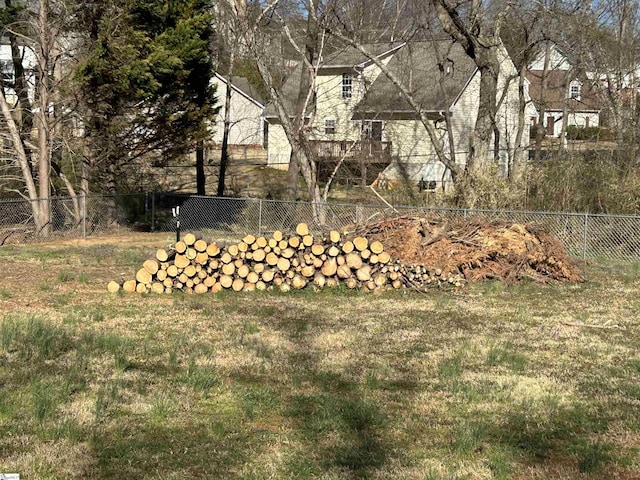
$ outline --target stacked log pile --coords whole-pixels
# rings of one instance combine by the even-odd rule
[[[350,288],[365,288],[369,290],[409,287],[420,289],[436,285],[460,286],[463,278],[459,275],[452,275],[437,268],[430,269],[419,265],[407,265],[393,260],[381,241],[371,240],[364,236],[348,237],[337,231],[331,231],[326,236],[318,237],[311,234],[306,224],[302,223],[296,227],[295,235],[286,236],[278,230],[268,237],[248,235],[239,242],[224,246],[205,241],[199,233],[188,233],[170,249],[158,249],[153,258],[147,260],[137,272],[135,278],[120,283],[113,281],[109,283],[108,290],[115,293],[119,290],[142,293],[167,293],[178,290],[193,293],[217,292],[224,289],[239,291],[263,290],[275,288],[285,291],[304,288],[312,285],[318,288],[343,284]]]

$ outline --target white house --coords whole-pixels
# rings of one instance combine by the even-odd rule
[[[566,126],[589,127],[596,127],[600,125],[600,114],[602,107],[602,101],[597,86],[589,79],[589,75],[579,75],[569,57],[554,44],[549,44],[548,60],[546,57],[546,48],[541,51],[533,62],[528,67],[527,78],[530,82],[529,93],[536,107],[537,112],[529,117],[532,126],[542,125],[546,136],[557,137],[561,135],[563,124],[566,119]],[[539,118],[543,109],[545,118]]]
[[[308,120],[311,124],[311,143],[317,147],[320,173],[325,161],[335,165],[336,159],[345,158],[343,165],[354,163],[366,170],[367,165],[385,166],[381,177],[388,180],[402,179],[434,185],[449,182],[450,176],[444,164],[439,160],[432,142],[418,115],[388,78],[375,64],[355,49],[347,48],[323,59],[318,66],[314,102],[308,112]],[[453,137],[455,161],[462,166],[467,162],[469,139],[476,120],[479,104],[480,74],[473,61],[458,43],[446,39],[437,41],[393,44],[379,44],[364,46],[402,80],[422,109],[435,123],[439,137],[444,141],[446,153],[451,156],[445,119],[448,111]],[[499,132],[499,155],[501,166],[505,170],[514,151],[519,110],[517,80],[507,82],[517,71],[503,48],[499,94],[502,100],[497,118]],[[264,114],[269,122],[268,161],[271,166],[287,168],[291,148],[272,106],[268,106]],[[299,71],[291,76],[284,85],[283,94],[293,112],[293,103],[298,96]],[[362,171],[362,181],[371,181],[370,175]],[[528,144],[527,128],[522,145]]]
[[[231,80],[230,115],[229,146],[256,147],[262,147],[264,143],[264,103],[260,96],[257,92],[245,78],[234,76]],[[228,85],[227,78],[216,73],[212,79],[212,83],[216,85],[216,96],[221,107],[216,117],[212,140],[218,145],[222,144],[224,131],[225,103]]]
[[[11,47],[7,38],[0,39],[0,72],[2,77],[5,95],[10,105],[14,105],[17,100],[17,96],[13,87],[15,80],[15,74]],[[28,87],[28,93],[30,101],[34,102],[35,82],[35,75],[37,63],[34,51],[31,48],[21,44],[18,48],[22,61],[22,65],[25,73],[25,77]]]

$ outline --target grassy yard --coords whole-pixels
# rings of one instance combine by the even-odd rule
[[[514,286],[492,283],[470,286],[459,292],[390,292],[375,294],[348,291],[223,293],[216,296],[107,294],[107,281],[131,276],[158,246],[169,244],[171,236],[143,235],[116,243],[111,239],[0,248],[0,471],[20,473],[22,479],[80,478],[173,479],[209,478],[240,479],[640,479],[640,267],[603,264],[586,266],[587,283],[544,287],[532,284]]]

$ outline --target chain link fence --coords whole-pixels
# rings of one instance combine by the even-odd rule
[[[640,261],[640,216],[602,215],[565,213],[480,210],[326,203],[320,205],[311,203],[256,199],[223,198],[206,196],[149,193],[136,195],[69,197],[50,198],[50,234],[45,238],[36,231],[29,200],[0,200],[0,245],[35,242],[58,237],[79,238],[123,231],[175,231],[178,220],[182,231],[198,230],[211,236],[243,236],[248,233],[268,234],[276,230],[292,231],[298,223],[305,222],[315,230],[340,228],[352,224],[375,221],[396,215],[413,216],[430,215],[445,219],[480,217],[488,221],[497,220],[535,225],[554,234],[573,257],[585,259],[608,259],[628,262]]]

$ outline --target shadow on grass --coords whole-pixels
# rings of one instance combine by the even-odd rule
[[[384,440],[384,433],[387,423],[387,417],[383,410],[375,403],[346,392],[325,392],[309,395],[294,395],[289,401],[289,409],[285,414],[298,422],[300,433],[309,447],[313,446],[313,457],[326,469],[337,467],[351,471],[355,476],[366,476],[367,471],[380,468],[385,464],[390,446]]]
[[[94,433],[91,443],[96,460],[87,478],[101,479],[106,478],[152,478],[162,478],[165,473],[179,474],[184,478],[229,478],[229,470],[240,467],[246,462],[248,441],[241,435],[221,428],[213,421],[210,425],[187,423],[183,426],[166,426],[153,423],[133,424],[119,424],[113,427],[104,427]]]
[[[607,430],[609,422],[605,412],[579,405],[557,406],[550,411],[546,409],[538,410],[530,408],[523,404],[514,409],[501,425],[485,425],[483,430],[487,441],[500,444],[514,454],[532,462],[544,462],[557,457],[573,458],[581,472],[591,473],[600,471],[616,459],[611,445],[592,440],[594,436]]]
[[[320,354],[314,346],[314,328],[326,321],[323,312],[309,309],[293,311],[279,310],[272,323],[288,337],[297,347],[289,356],[288,364],[292,366],[292,385],[302,387],[285,399],[284,415],[292,420],[296,426],[296,436],[300,441],[303,451],[288,463],[289,474],[297,479],[320,472],[338,471],[350,478],[367,478],[376,470],[384,470],[393,446],[386,432],[389,425],[389,416],[383,407],[373,399],[372,390],[382,388],[382,381],[371,386],[367,380],[370,376],[364,375],[360,381],[323,366]],[[404,388],[404,382],[388,386],[394,390]],[[406,383],[412,394],[417,382],[410,381]]]

